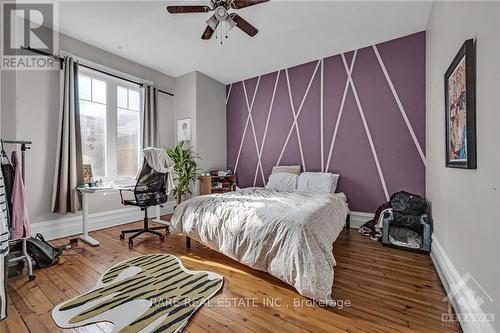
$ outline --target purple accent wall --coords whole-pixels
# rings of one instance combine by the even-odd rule
[[[346,53],[337,55],[232,84],[227,87],[227,127],[228,167],[237,173],[239,187],[263,186],[274,165],[302,164],[303,171],[327,171],[341,174],[337,190],[347,193],[350,209],[354,211],[373,212],[379,205],[387,200],[387,196],[402,189],[422,195],[425,191],[425,31]],[[348,78],[348,71],[354,58],[351,82]],[[332,140],[337,126],[333,147]],[[389,83],[393,84],[395,96]],[[397,97],[401,103],[401,109],[398,105]],[[388,79],[384,73],[385,66]]]

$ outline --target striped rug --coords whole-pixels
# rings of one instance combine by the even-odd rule
[[[190,271],[185,268],[179,258],[166,254],[155,254],[136,257],[115,265],[102,275],[94,288],[84,294],[56,306],[52,311],[52,315],[57,325],[62,328],[73,328],[99,322],[110,322],[114,324],[113,332],[141,333],[180,332],[187,323],[190,317],[209,299],[220,290],[223,284],[223,276],[215,273],[202,271]]]

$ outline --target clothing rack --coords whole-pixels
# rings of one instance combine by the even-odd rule
[[[9,247],[21,243],[21,255],[13,258],[9,258],[9,262],[16,262],[22,260],[24,260],[27,266],[28,275],[28,279],[31,281],[36,277],[33,273],[32,260],[27,251],[27,242],[25,238],[20,240],[9,241]],[[22,161],[21,165],[22,169],[22,178],[25,183],[25,156],[26,150],[30,149],[31,141],[15,140],[5,140],[1,139],[2,153],[2,157],[7,157],[4,148],[4,144],[21,145],[21,157]]]
[[[34,48],[21,46],[21,49],[57,60],[60,64],[60,68],[62,71],[64,64],[64,58],[57,55],[54,55]],[[79,64],[79,66],[90,69],[97,72],[116,78],[138,85],[142,87],[144,86],[144,84],[127,78],[122,77],[118,75],[101,70],[94,67],[82,64]],[[174,94],[164,90],[156,89],[158,92],[166,94],[170,96],[174,96]]]

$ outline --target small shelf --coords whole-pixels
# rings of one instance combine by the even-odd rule
[[[215,193],[225,193],[233,191],[233,187],[236,183],[236,175],[227,175],[225,176],[202,176],[198,179],[200,179],[200,195],[205,195]],[[212,186],[216,183],[222,183],[222,187],[216,187]]]

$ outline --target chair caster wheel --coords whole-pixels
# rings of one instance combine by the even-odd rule
[[[165,239],[166,238],[162,235],[161,237],[160,235],[160,241],[164,241]]]
[[[128,243],[129,247],[133,247],[133,241],[131,240],[130,239]]]
[[[125,235],[124,234],[120,234],[120,238],[121,240],[125,239]]]
[[[31,275],[28,277],[29,281],[33,281],[36,277],[36,275]]]

